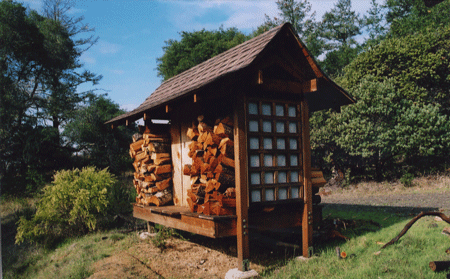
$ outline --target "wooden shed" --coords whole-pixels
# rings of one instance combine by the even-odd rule
[[[134,205],[134,217],[182,230],[214,238],[230,236],[237,236],[238,268],[242,271],[248,270],[249,245],[249,229],[264,230],[302,226],[303,255],[308,258],[311,254],[313,223],[321,218],[321,211],[313,208],[309,128],[309,114],[314,111],[343,106],[354,102],[352,98],[321,71],[290,25],[286,23],[270,30],[163,82],[139,107],[107,122],[113,126],[124,125],[142,118],[150,130],[155,126],[149,123],[155,119],[169,120],[173,190],[173,204],[163,206],[150,206]],[[234,175],[236,210],[231,214],[218,216],[193,212],[188,201],[193,179],[184,171],[185,165],[192,165],[192,138],[187,135],[201,121],[214,123],[215,119],[227,119],[227,126],[233,128],[228,136],[234,141]],[[220,152],[213,154],[216,158]]]

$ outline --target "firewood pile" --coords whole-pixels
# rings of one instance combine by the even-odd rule
[[[134,178],[133,182],[137,192],[136,203],[144,205],[154,205],[159,206],[167,204],[172,201],[173,197],[172,188],[172,165],[170,152],[171,148],[170,133],[161,133],[155,134],[151,133],[147,125],[145,128],[140,127],[144,134],[137,134],[133,135],[133,142],[130,146],[130,155],[134,160],[133,165],[135,169]]]
[[[192,160],[192,164],[186,164],[183,169],[183,173],[190,176],[191,187],[188,191],[188,196],[187,200],[191,212],[195,212],[207,215],[235,215],[236,209],[235,176],[233,130],[233,122],[231,118],[227,117],[216,120],[214,126],[208,125],[205,121],[203,116],[198,116],[198,127],[188,128],[187,135],[192,141],[189,146],[189,151],[188,155]]]

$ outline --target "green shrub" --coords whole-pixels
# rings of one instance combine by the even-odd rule
[[[408,187],[409,187],[413,186],[414,174],[409,173],[405,173],[400,179],[400,183],[401,182],[403,186]]]
[[[117,183],[116,179],[107,169],[99,170],[93,167],[86,167],[81,170],[77,169],[71,170],[62,170],[57,172],[51,185],[44,187],[42,196],[37,205],[37,209],[36,213],[30,221],[22,216],[18,222],[18,226],[16,238],[16,243],[20,243],[26,240],[43,244],[50,245],[65,237],[74,236],[96,230],[98,224],[107,219],[107,213],[111,205],[111,201],[115,200],[113,193]]]

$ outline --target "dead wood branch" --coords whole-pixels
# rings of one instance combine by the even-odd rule
[[[409,223],[405,225],[404,229],[394,238],[383,246],[380,248],[382,249],[394,243],[400,239],[411,227],[416,221],[425,216],[438,216],[444,221],[450,224],[450,218],[448,217],[444,214],[440,212],[421,212],[421,213],[412,219]]]

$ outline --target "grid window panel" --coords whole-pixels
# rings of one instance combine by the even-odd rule
[[[284,106],[282,105],[276,105],[276,116],[284,116]]]
[[[252,202],[260,202],[261,200],[261,191],[259,190],[252,190],[251,193],[251,198]]]
[[[251,137],[249,140],[249,148],[252,150],[258,150],[259,148],[259,138],[255,137]]]
[[[272,132],[272,122],[270,121],[263,121],[263,132],[270,133]]]
[[[264,103],[263,103],[262,106],[262,115],[269,116],[271,115],[271,110],[272,112],[271,105],[272,104]]]
[[[252,99],[248,104],[248,118],[247,127],[249,133],[248,142],[248,159],[250,187],[250,198],[252,202],[264,202],[302,198],[303,183],[301,167],[301,148],[302,144],[300,103],[289,101],[273,101]]]
[[[252,115],[258,115],[258,104],[256,103],[250,102],[249,105],[249,114]]]
[[[252,120],[250,121],[249,122],[249,132],[257,132],[259,131],[258,122],[259,121]]]

